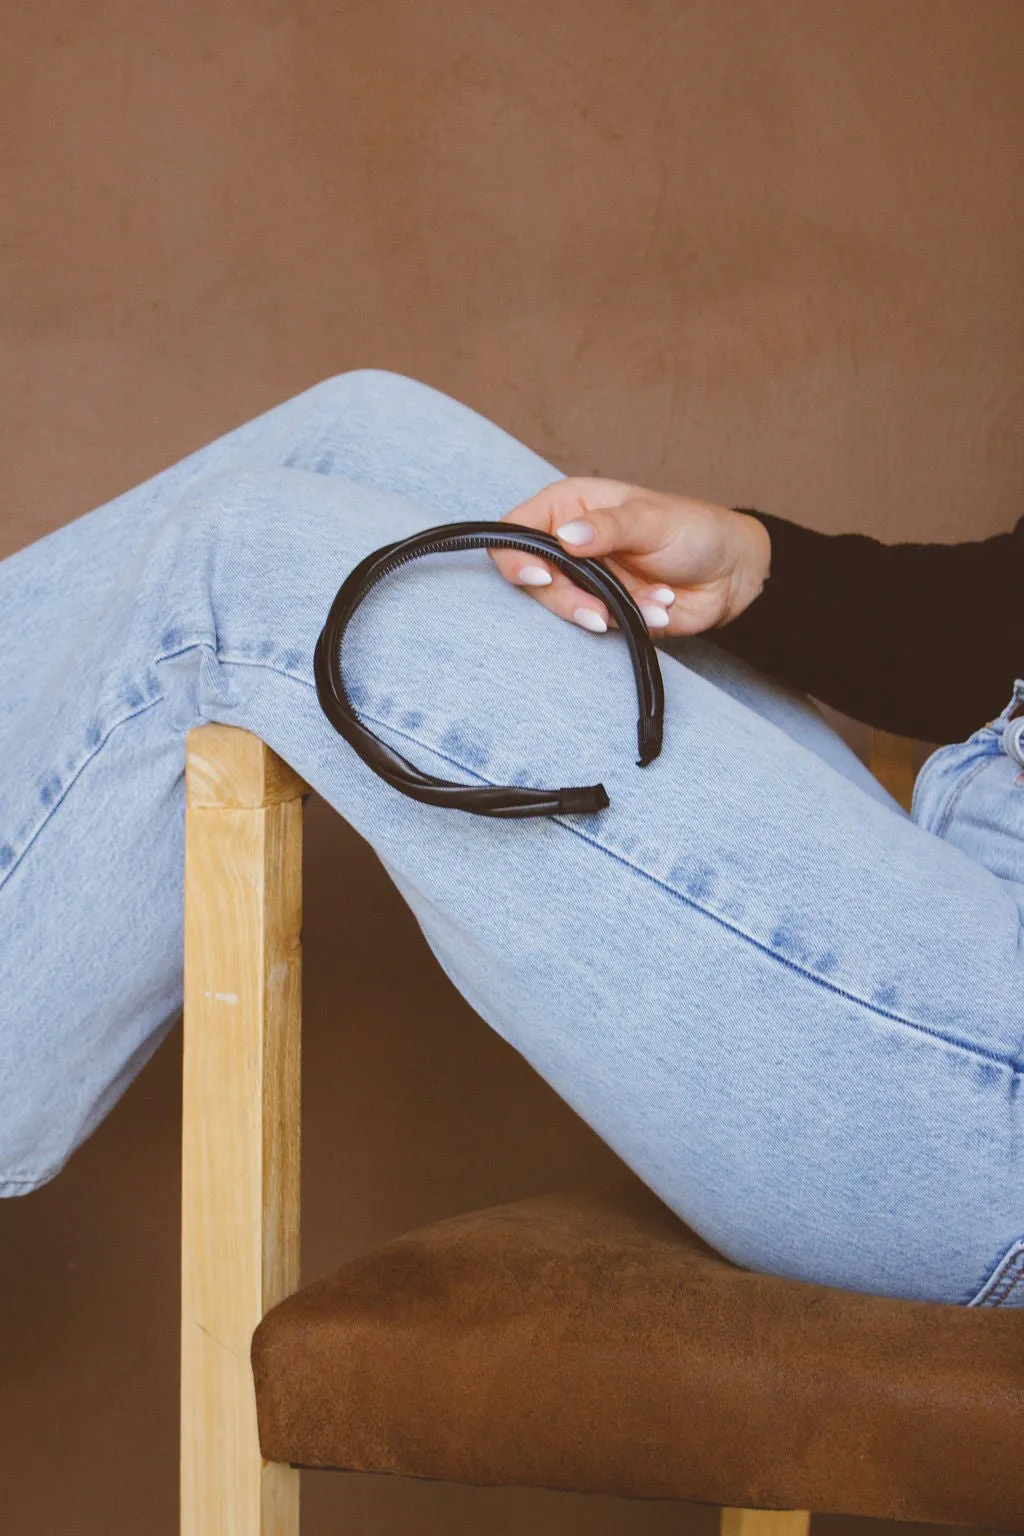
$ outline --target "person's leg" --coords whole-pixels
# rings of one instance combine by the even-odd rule
[[[561,475],[560,471],[484,416],[427,385],[381,370],[359,370],[327,379],[230,432],[109,503],[77,519],[0,564],[0,638],[45,654],[52,610],[59,600],[62,621],[69,629],[104,600],[105,588],[118,579],[123,552],[132,540],[142,546],[145,535],[187,489],[213,473],[287,467],[346,478],[367,487],[398,495],[436,513],[436,522],[499,517]],[[654,643],[800,740],[852,781],[902,815],[901,808],[807,698],[725,652],[708,637],[672,638],[653,635]],[[29,666],[20,677],[0,678],[0,721],[36,689],[36,673]]]
[[[427,385],[381,370],[359,370],[327,379],[226,434],[110,502],[69,523],[0,564],[0,638],[8,654],[16,643],[29,655],[45,656],[55,606],[66,629],[85,622],[119,578],[124,551],[133,543],[142,547],[147,533],[188,489],[211,474],[285,467],[338,476],[400,496],[436,513],[436,521],[499,517],[561,475],[559,470],[485,417]],[[652,635],[655,644],[786,730],[866,791],[901,814],[901,808],[827,722],[811,700],[731,656],[708,637],[672,638]],[[27,666],[0,679],[0,721],[13,717],[38,689],[37,667]]]
[[[597,815],[498,821],[420,804],[380,781],[325,721],[312,686],[312,648],[338,585],[368,550],[443,520],[500,515],[556,474],[521,447],[523,469],[487,501],[488,472],[467,453],[457,472],[484,485],[461,499],[447,487],[402,497],[308,468],[221,470],[184,482],[142,527],[123,519],[119,538],[79,540],[77,592],[95,581],[102,598],[79,629],[69,623],[36,545],[14,557],[49,611],[31,626],[50,641],[46,661],[15,632],[13,666],[34,678],[5,716],[0,863],[0,1169],[12,1194],[50,1178],[138,1069],[179,1008],[184,733],[207,718],[245,726],[264,738],[372,844],[415,914],[436,957],[459,990],[682,1218],[738,1264],[857,1289],[966,1303],[1024,1227],[1020,1177],[1022,1027],[1013,1001],[1019,974],[1017,904],[997,877],[832,764],[760,711],[663,650],[667,729],[661,757],[641,771],[635,766],[635,688],[621,635],[594,636],[565,623],[500,579],[483,550],[414,561],[372,591],[346,635],[345,676],[360,715],[398,749],[441,776],[477,783],[605,783],[612,803]],[[498,430],[477,419],[482,462],[500,447]],[[470,412],[439,396],[463,436]],[[729,671],[736,688],[753,689],[753,669]]]

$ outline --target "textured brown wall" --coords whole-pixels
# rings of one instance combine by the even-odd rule
[[[1017,0],[376,0],[335,6],[303,0],[35,0],[6,14],[0,98],[4,115],[2,555],[80,513],[253,414],[336,370],[371,365],[413,374],[468,400],[569,471],[597,471],[886,538],[965,539],[1008,528],[1021,512],[1024,10]],[[613,1156],[471,1012],[444,979],[372,854],[322,802],[315,802],[307,885],[306,1275],[422,1220],[609,1170]],[[104,1127],[49,1190],[0,1210],[0,1483],[7,1524],[21,1534],[173,1531],[175,1482],[177,1032]],[[654,1533],[714,1527],[713,1511],[357,1478],[306,1478],[307,1532],[507,1532]]]

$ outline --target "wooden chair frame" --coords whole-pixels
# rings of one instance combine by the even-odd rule
[[[209,723],[188,733],[186,759],[181,1376],[181,1536],[299,1536],[299,1472],[286,1464],[265,1462],[259,1450],[250,1350],[252,1333],[267,1310],[299,1287],[302,836],[304,782],[257,737],[237,727]],[[719,1536],[808,1536],[810,1512],[722,1508]],[[872,737],[871,770],[908,809],[914,777],[912,743],[876,730]]]

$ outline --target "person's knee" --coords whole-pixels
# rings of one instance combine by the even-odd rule
[[[166,588],[175,606],[194,616],[192,627],[216,634],[217,644],[244,651],[253,633],[275,630],[301,635],[309,655],[336,591],[354,566],[372,549],[406,536],[430,522],[432,514],[387,493],[340,478],[318,475],[297,476],[286,467],[249,470],[225,470],[206,478],[176,510],[170,529],[169,578]]]
[[[316,405],[329,411],[350,409],[356,407],[379,409],[383,407],[421,410],[427,406],[435,407],[441,404],[452,406],[458,404],[448,396],[423,381],[385,369],[360,368],[329,376],[313,386],[309,393]]]
[[[195,555],[206,548],[230,552],[254,545],[259,547],[282,519],[283,506],[284,472],[276,469],[243,469],[230,468],[205,476],[175,511],[174,533]]]

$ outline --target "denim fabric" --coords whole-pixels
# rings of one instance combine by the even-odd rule
[[[912,817],[899,807],[805,697],[727,655],[708,637],[659,640],[666,699],[664,751],[644,770],[635,765],[636,688],[623,635],[585,633],[502,579],[483,549],[430,556],[404,565],[365,598],[346,634],[345,677],[358,712],[380,736],[429,771],[470,784],[606,784],[611,805],[600,813],[505,821],[422,804],[384,783],[328,725],[313,690],[312,649],[339,584],[369,550],[443,521],[500,517],[561,472],[472,410],[411,379],[365,370],[328,380],[0,563],[0,1189],[13,1196],[49,1181],[137,1075],[180,1011],[185,733],[205,720],[241,725],[263,737],[374,847],[445,972],[486,1023],[499,1032],[683,1220],[737,1265],[843,1288],[962,1305],[1024,1306],[1024,1039],[1020,905],[1024,881],[1024,745],[1002,719],[931,756],[919,777]]]

